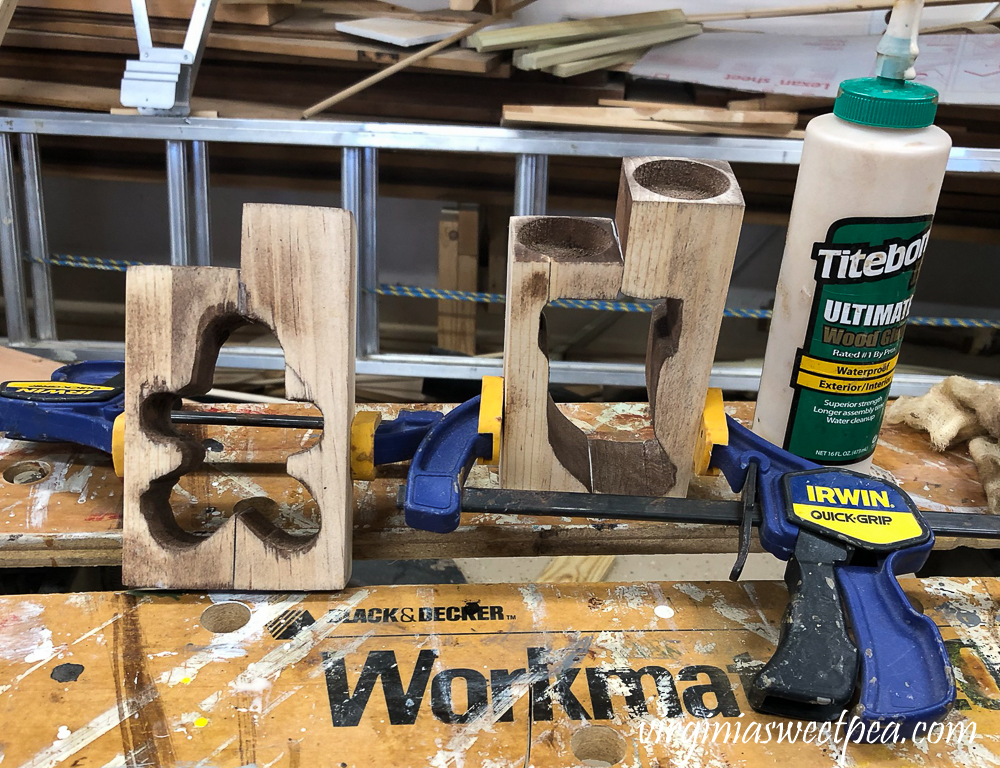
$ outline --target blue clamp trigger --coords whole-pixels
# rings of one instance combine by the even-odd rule
[[[0,428],[9,438],[43,442],[70,442],[94,448],[110,454],[112,450],[112,433],[115,417],[122,413],[124,401],[124,364],[120,361],[88,361],[62,366],[51,374],[51,381],[103,385],[120,389],[109,397],[71,400],[52,400],[24,398],[0,393]]]
[[[933,533],[929,540],[920,545],[894,551],[879,560],[876,567],[841,565],[834,569],[859,651],[861,665],[859,715],[866,722],[879,722],[884,729],[891,722],[898,723],[900,736],[910,738],[917,725],[937,721],[946,715],[955,699],[956,691],[950,660],[941,635],[932,619],[914,609],[896,578],[897,574],[915,572],[923,566],[934,544]]]
[[[408,474],[404,506],[406,524],[412,528],[441,533],[450,533],[459,526],[461,512],[462,487],[471,468],[477,459],[490,457],[493,450],[493,435],[479,433],[480,396],[476,396],[448,413],[430,429],[413,456]]]
[[[728,445],[716,445],[712,452],[711,465],[721,470],[733,491],[738,493],[742,490],[750,463],[758,464],[757,492],[762,512],[762,519],[758,534],[762,545],[766,550],[780,559],[787,560],[794,551],[799,529],[787,520],[784,510],[785,506],[780,478],[787,472],[819,468],[819,465],[793,455],[755,434],[731,417],[727,416],[729,435]]]
[[[374,440],[373,461],[376,466],[410,460],[414,455],[423,439],[431,428],[443,419],[443,413],[436,411],[416,411],[404,410],[399,412],[395,419],[381,422],[375,431]]]

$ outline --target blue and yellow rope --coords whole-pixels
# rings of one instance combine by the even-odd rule
[[[402,285],[380,284],[370,292],[377,295],[472,302],[484,304],[503,304],[506,297],[502,294],[462,291]],[[47,259],[29,259],[50,265],[114,271],[126,271],[129,266],[140,266],[143,262],[97,258],[64,254],[54,254]],[[656,303],[619,301],[561,299],[550,303],[555,307],[631,313],[650,313]],[[965,318],[910,316],[907,321],[907,325],[973,329],[978,328],[1000,329],[1000,320]],[[724,317],[748,319],[769,319],[773,313],[768,309],[725,308]]]

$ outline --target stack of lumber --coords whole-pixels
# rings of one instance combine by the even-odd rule
[[[407,55],[400,47],[337,32],[338,22],[372,10],[372,5],[385,7],[384,15],[404,18],[412,13],[381,3],[344,3],[344,14],[328,13],[337,10],[338,3],[269,2],[265,3],[220,3],[206,46],[206,57],[234,57],[245,60],[336,62],[375,68],[392,63]],[[129,0],[20,0],[3,46],[65,52],[70,51],[135,56],[137,48]],[[501,54],[482,53],[460,47],[442,51],[418,63],[421,69],[501,77],[510,73]],[[153,41],[157,45],[181,46],[194,0],[148,0]],[[471,14],[446,12],[461,22]]]
[[[636,60],[652,47],[698,34],[701,30],[700,25],[689,23],[681,10],[659,11],[480,31],[469,38],[470,45],[480,52],[513,50],[513,65],[522,70],[543,70],[559,77],[568,77],[630,63]]]

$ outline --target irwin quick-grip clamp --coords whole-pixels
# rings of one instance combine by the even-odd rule
[[[773,446],[730,418],[728,445],[714,447],[711,464],[722,471],[735,492],[754,479],[760,512],[759,537],[764,549],[788,563],[785,579],[790,599],[782,621],[779,645],[747,691],[749,703],[760,712],[816,720],[836,719],[861,685],[855,712],[865,723],[896,724],[901,735],[909,736],[917,725],[945,717],[956,696],[950,662],[941,635],[931,618],[913,609],[895,576],[922,568],[934,543],[934,534],[906,493],[894,484],[846,470],[821,467]]]
[[[699,470],[719,469],[742,498],[733,502],[634,496],[462,487],[475,459],[498,459],[491,431],[502,410],[486,400],[465,402],[434,426],[416,452],[399,499],[410,527],[448,533],[458,526],[461,512],[733,525],[740,526],[740,554],[731,577],[737,579],[750,546],[751,527],[758,526],[763,547],[787,563],[786,578],[790,599],[782,621],[779,645],[747,690],[748,701],[757,711],[808,720],[835,720],[859,696],[854,712],[864,724],[894,725],[900,736],[910,736],[918,724],[927,724],[946,716],[956,696],[951,666],[939,631],[931,619],[913,609],[895,577],[921,568],[934,543],[934,529],[945,535],[1000,538],[1000,524],[987,516],[952,513],[920,513],[903,490],[890,483],[849,471],[820,467],[770,444],[724,414],[719,393],[710,393],[696,465]]]

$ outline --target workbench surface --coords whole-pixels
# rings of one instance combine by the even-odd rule
[[[403,768],[563,768],[595,759],[622,766],[712,768],[773,765],[779,761],[805,766],[962,766],[984,768],[1000,764],[1000,644],[996,630],[997,579],[904,580],[904,590],[941,628],[956,669],[958,703],[929,740],[885,745],[819,744],[816,726],[778,744],[778,727],[797,723],[757,714],[748,707],[740,674],[752,674],[772,652],[787,592],[779,582],[408,586],[353,589],[337,594],[241,594],[111,593],[0,597],[0,756],[6,768],[148,766]]]
[[[649,523],[609,524],[578,519],[555,521],[519,515],[463,515],[463,523],[455,533],[443,535],[408,529],[396,505],[396,491],[405,478],[405,464],[382,468],[379,480],[355,483],[354,557],[360,559],[556,555],[735,552],[736,530],[728,527]],[[4,491],[0,501],[0,566],[87,565],[116,565],[121,563],[122,483],[113,473],[109,458],[101,453],[64,444],[27,443],[0,439],[0,475]],[[171,500],[182,528],[208,532],[252,499],[252,506],[295,533],[308,534],[315,529],[315,505],[303,486],[285,473],[285,457],[318,439],[318,432],[299,430],[183,426],[205,442],[209,466],[182,478]],[[874,459],[887,478],[899,483],[922,509],[987,513],[985,497],[974,465],[965,447],[941,454],[932,452],[925,436],[903,425],[884,427]],[[582,429],[599,439],[652,438],[646,403],[570,404],[560,406]],[[317,412],[307,405],[194,406],[202,410],[298,413]],[[722,478],[696,478],[689,495],[705,498],[733,498]],[[497,486],[496,469],[476,466],[469,485]],[[400,408],[443,409],[440,405],[362,405],[391,419]],[[726,411],[747,423],[752,415],[753,403],[730,403]],[[992,542],[964,539],[964,546],[993,546]],[[940,537],[937,547],[954,547],[957,540]]]

